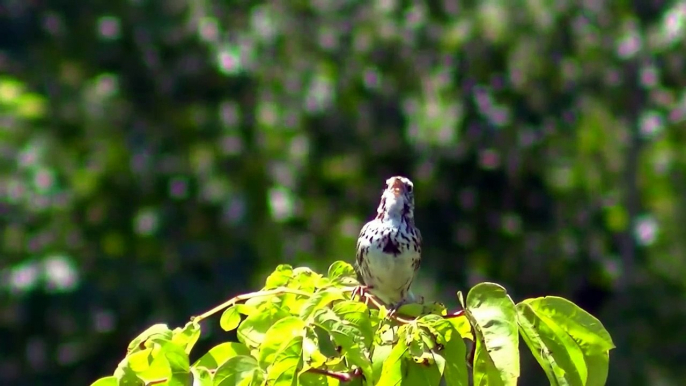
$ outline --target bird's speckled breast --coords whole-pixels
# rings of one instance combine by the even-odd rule
[[[390,221],[382,221],[376,220],[369,224],[369,228],[373,229],[370,235],[360,241],[360,247],[367,249],[368,267],[361,272],[366,283],[374,287],[372,291],[386,303],[395,303],[401,301],[406,295],[412,282],[415,272],[415,261],[419,261],[421,250],[417,242],[413,242],[414,233],[413,228],[404,223],[400,224]]]

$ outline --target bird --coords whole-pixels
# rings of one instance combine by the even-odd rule
[[[395,176],[387,179],[377,210],[376,217],[364,225],[358,237],[354,268],[360,285],[357,289],[357,293],[369,292],[391,308],[391,312],[395,312],[401,306],[414,298],[410,291],[410,287],[421,263],[421,234],[414,221],[414,199],[413,184],[411,180],[402,176]]]

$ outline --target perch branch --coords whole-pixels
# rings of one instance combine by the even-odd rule
[[[192,322],[199,322],[239,302],[245,301],[254,298],[268,296],[287,294],[295,294],[309,297],[313,294],[295,289],[281,287],[275,289],[255,292],[238,295],[200,315],[191,317]]]

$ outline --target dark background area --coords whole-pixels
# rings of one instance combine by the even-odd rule
[[[415,183],[417,223],[424,237],[423,265],[414,289],[426,298],[456,305],[455,293],[484,280],[503,284],[516,302],[533,296],[558,295],[571,299],[602,320],[618,347],[611,352],[609,385],[681,385],[685,379],[686,235],[682,222],[686,209],[686,3],[673,1],[574,2],[570,1],[332,1],[100,0],[83,2],[4,0],[0,7],[0,383],[10,385],[84,385],[113,372],[129,341],[150,324],[163,322],[175,327],[233,295],[258,289],[266,276],[279,262],[325,270],[335,259],[352,262],[358,230],[373,214],[386,177],[407,174]],[[548,383],[529,353],[523,356],[521,385]],[[219,331],[217,319],[207,322],[196,354],[229,337]]]

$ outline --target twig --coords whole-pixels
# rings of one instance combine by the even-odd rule
[[[341,382],[348,382],[352,380],[361,376],[362,374],[359,369],[355,369],[349,372],[337,372],[323,369],[313,368],[308,368],[307,372],[324,375],[338,380]]]
[[[270,290],[261,291],[238,295],[200,315],[191,317],[192,322],[199,322],[207,318],[224,309],[236,304],[238,302],[245,301],[253,298],[276,295],[289,294],[293,294],[311,297],[311,293],[306,292],[295,289],[282,287]]]

